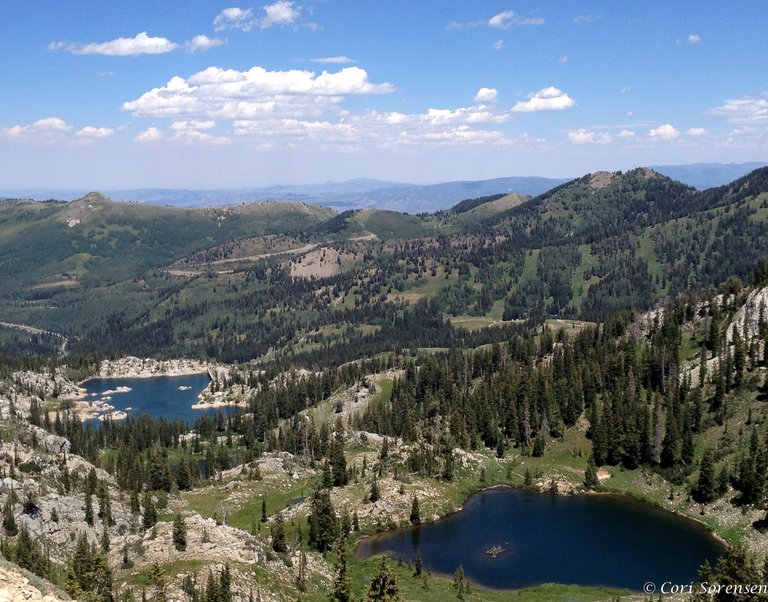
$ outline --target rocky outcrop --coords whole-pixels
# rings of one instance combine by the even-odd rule
[[[208,371],[208,365],[202,362],[185,358],[170,360],[145,359],[129,356],[115,360],[106,360],[101,363],[97,377],[102,378],[118,377],[139,378],[161,376],[177,376],[204,373]]]
[[[735,330],[738,327],[742,339],[749,341],[759,336],[759,325],[761,316],[768,321],[768,287],[763,288],[755,290],[750,293],[742,307],[737,312],[727,330],[727,338],[729,342],[733,341]]]
[[[0,561],[0,602],[58,602],[72,599],[41,579],[5,561]]]

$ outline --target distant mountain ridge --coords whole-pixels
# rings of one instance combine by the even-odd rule
[[[681,165],[650,166],[656,171],[666,176],[701,190],[724,185],[768,164],[764,162],[748,162],[746,163],[730,163],[726,164],[714,163],[701,163]]]
[[[0,293],[0,321],[58,334],[68,339],[72,354],[108,349],[135,355],[211,355],[239,362],[264,357],[312,365],[358,353],[375,354],[392,345],[445,347],[470,334],[449,328],[445,320],[481,329],[472,346],[491,341],[484,326],[514,327],[518,320],[573,319],[596,321],[617,311],[644,311],[668,296],[718,285],[731,276],[748,278],[761,258],[768,257],[768,166],[724,185],[700,191],[647,168],[618,172],[599,171],[576,178],[536,196],[506,195],[479,196],[480,186],[462,194],[475,196],[449,210],[417,215],[370,208],[336,213],[331,208],[302,202],[258,202],[215,208],[180,208],[133,202],[112,202],[96,192],[71,202],[0,201],[0,265],[5,281]],[[46,341],[0,328],[0,351],[7,340],[20,349],[60,348],[60,336]]]
[[[136,201],[147,204],[192,208],[213,207],[263,201],[296,201],[322,205],[341,211],[368,208],[391,210],[414,214],[444,210],[465,199],[512,193],[534,196],[544,193],[573,178],[548,178],[532,176],[513,176],[485,180],[457,181],[425,185],[360,178],[339,182],[328,182],[304,185],[281,185],[231,190],[217,189],[203,190],[150,188],[104,191],[109,198],[124,201]],[[702,163],[683,165],[651,166],[655,171],[700,190],[729,183],[766,164],[761,162],[723,164],[715,163]],[[88,191],[65,191],[34,189],[0,190],[0,197],[10,198],[75,200],[85,195]]]

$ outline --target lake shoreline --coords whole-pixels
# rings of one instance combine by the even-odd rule
[[[591,532],[598,534],[602,530],[593,524],[604,516],[607,521],[621,526],[619,530],[628,534],[648,523],[658,528],[648,538],[638,537],[641,545],[654,540],[654,533],[671,533],[672,541],[681,542],[681,549],[671,553],[676,557],[698,558],[682,550],[696,549],[712,562],[726,550],[729,544],[709,526],[684,514],[672,511],[627,493],[602,492],[586,492],[558,495],[504,483],[498,483],[472,491],[460,507],[436,520],[426,520],[419,524],[381,530],[360,537],[355,543],[354,556],[363,561],[383,553],[413,563],[413,555],[418,553],[433,575],[451,579],[453,566],[463,565],[465,572],[476,586],[489,591],[506,592],[522,591],[551,584],[577,588],[603,588],[607,591],[642,594],[640,575],[633,575],[628,582],[616,577],[616,570],[595,574],[596,583],[578,584],[578,578],[565,571],[561,579],[543,576],[541,581],[528,584],[503,586],[493,574],[492,564],[500,563],[497,570],[525,574],[525,556],[537,556],[536,545],[542,545],[542,539],[532,545],[533,538],[525,536],[526,527],[515,526],[508,533],[504,528],[494,532],[494,517],[510,513],[523,519],[516,525],[543,525],[536,513],[552,513],[547,498],[565,502],[565,498],[606,499],[605,503],[579,503],[575,506],[558,504],[558,513],[550,517],[556,520],[567,509],[574,523],[590,525]],[[416,536],[413,530],[442,524],[455,536],[470,527],[472,535],[466,535],[462,549],[447,553],[435,547],[436,533],[428,530]],[[692,568],[676,561],[668,565],[650,566],[646,570],[658,572],[667,568],[687,574]],[[495,491],[516,492],[512,497],[492,495],[483,501],[482,497]],[[567,528],[560,533],[571,534],[578,549],[577,529]],[[535,569],[528,579],[538,579]],[[457,522],[457,514],[468,513]],[[608,546],[603,553],[614,554]],[[489,554],[493,550],[499,550],[497,555]],[[482,506],[475,505],[479,497]]]
[[[129,356],[118,360],[106,360],[101,363],[97,372],[77,384],[77,392],[62,398],[72,403],[71,409],[81,422],[110,419],[115,420],[125,420],[131,407],[117,408],[113,402],[113,396],[132,392],[132,387],[121,386],[98,393],[90,392],[87,388],[88,383],[105,380],[128,381],[134,380],[147,381],[154,379],[171,379],[188,376],[193,377],[206,375],[208,381],[206,387],[197,394],[194,403],[186,402],[185,407],[193,409],[210,409],[210,405],[199,405],[210,385],[212,364],[186,359],[165,360],[143,359]],[[180,384],[178,391],[189,391],[192,387]]]

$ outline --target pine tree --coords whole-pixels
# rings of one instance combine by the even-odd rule
[[[100,550],[94,550],[89,544],[85,534],[81,533],[77,539],[74,550],[67,566],[66,583],[66,590],[73,598],[90,602],[113,602],[114,598],[112,590],[112,573],[106,558],[105,553]]]
[[[101,550],[105,553],[108,553],[110,549],[110,542],[109,527],[108,522],[102,522],[102,533],[100,541]]]
[[[13,495],[12,493],[7,496],[3,509],[3,527],[7,535],[12,537],[17,535],[18,531],[18,527],[15,519],[13,505]]]
[[[344,453],[344,447],[343,434],[338,426],[336,434],[330,445],[329,452],[329,460],[331,468],[333,485],[339,487],[346,485],[349,480],[346,459]]]
[[[524,488],[529,489],[533,487],[533,476],[529,468],[526,468],[524,475],[523,486]]]
[[[175,547],[177,551],[185,551],[187,546],[187,530],[185,521],[181,514],[177,513],[173,521],[172,538]]]
[[[18,565],[40,576],[47,578],[50,567],[50,564],[40,551],[32,539],[26,526],[22,525],[19,531],[13,558]]]
[[[281,512],[279,511],[275,514],[271,528],[272,544],[273,550],[278,553],[284,553],[288,550],[284,523],[284,519]]]
[[[698,481],[692,492],[694,499],[699,502],[704,503],[708,503],[713,501],[719,497],[719,491],[715,469],[715,462],[713,450],[707,450],[702,457],[701,461]]]
[[[414,577],[421,576],[423,571],[423,561],[421,555],[417,553],[414,565]]]
[[[672,468],[679,461],[681,454],[681,439],[678,427],[678,423],[674,414],[670,411],[667,415],[666,424],[666,430],[662,445],[661,462],[661,466],[667,468]]]
[[[268,519],[267,511],[266,498],[262,496],[261,511],[261,521],[262,523],[266,523]]]
[[[599,488],[600,484],[595,463],[594,456],[590,455],[587,464],[584,481],[584,487],[588,490],[595,490]]]
[[[143,503],[143,528],[146,530],[152,528],[157,522],[157,513],[150,491],[146,490],[144,494]]]
[[[85,499],[84,511],[85,521],[88,525],[93,526],[94,522],[94,515],[92,502],[92,498],[90,494],[86,494]]]
[[[329,602],[350,602],[354,599],[351,590],[351,580],[348,574],[346,554],[346,539],[342,537],[337,540],[337,548],[336,553],[337,557],[336,566],[336,577],[333,584],[333,588],[329,597]]]
[[[725,553],[719,560],[717,564],[715,577],[713,581],[724,587],[731,585],[748,584],[754,584],[761,583],[762,575],[761,567],[756,566],[754,560],[749,556],[744,548],[740,546],[734,546],[727,549]],[[739,597],[717,598],[724,600],[732,600],[745,601],[755,599],[748,593],[745,597],[737,596]]]
[[[231,581],[231,572],[228,564],[225,563],[221,570],[219,578],[218,597],[218,602],[232,602]]]
[[[378,481],[376,477],[374,477],[371,486],[369,497],[370,502],[374,503],[378,501],[381,497],[380,487],[379,486]]]
[[[157,561],[154,561],[150,567],[150,578],[152,581],[154,587],[153,602],[166,602],[167,598],[165,588],[165,580],[164,571]]]
[[[460,601],[465,599],[465,593],[467,593],[466,580],[464,570],[462,565],[459,565],[456,570],[453,577],[453,586],[457,593],[457,597]]]
[[[420,515],[420,511],[418,499],[415,495],[413,498],[411,510],[409,519],[411,524],[416,525],[421,522]]]
[[[393,570],[388,564],[387,557],[382,555],[379,567],[370,584],[366,593],[366,600],[372,602],[398,602],[402,600],[396,576]]]
[[[328,490],[324,489],[316,489],[313,495],[311,506],[311,512],[308,519],[309,525],[309,545],[321,552],[330,550],[339,535],[339,527],[335,511],[332,504]]]

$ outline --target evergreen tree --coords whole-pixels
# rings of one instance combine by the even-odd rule
[[[110,542],[109,527],[108,522],[102,522],[102,533],[100,541],[100,545],[101,549],[105,554],[109,552],[110,548]]]
[[[190,490],[192,487],[192,477],[189,464],[186,458],[182,458],[177,467],[175,478],[178,489],[182,491]]]
[[[411,524],[416,525],[421,522],[419,504],[418,499],[415,495],[413,498],[411,510],[409,519]]]
[[[336,433],[329,447],[329,461],[331,468],[333,485],[339,487],[346,485],[349,480],[346,459],[344,453],[344,447],[343,434],[338,425]]]
[[[6,534],[12,537],[18,533],[18,527],[15,519],[13,505],[13,492],[6,497],[6,499],[3,508],[3,522],[2,524]]]
[[[594,455],[590,455],[587,464],[584,481],[584,487],[588,490],[597,490],[600,486],[600,482],[597,473],[594,457]]]
[[[698,481],[692,492],[692,494],[695,500],[702,503],[708,503],[713,501],[719,497],[719,490],[715,468],[715,462],[713,450],[708,449],[702,456]]]
[[[231,572],[228,564],[226,562],[221,570],[219,578],[218,597],[218,602],[232,602],[233,599],[231,589]]]
[[[284,519],[281,512],[279,510],[275,515],[271,527],[272,547],[275,552],[280,553],[285,553],[288,549],[285,531]]]
[[[374,576],[367,590],[365,600],[372,602],[400,602],[402,599],[394,570],[388,564],[387,557],[383,555],[381,559],[377,573]]]
[[[414,577],[421,576],[423,571],[423,563],[421,555],[417,553],[414,565]]]
[[[336,540],[339,536],[339,527],[335,512],[327,489],[316,489],[313,495],[310,515],[308,519],[309,525],[309,545],[321,552],[330,550]]]
[[[165,587],[165,577],[163,569],[157,561],[154,561],[150,567],[150,578],[154,587],[153,602],[166,602],[167,598]]]
[[[346,539],[342,537],[337,540],[337,546],[336,577],[333,584],[333,588],[329,597],[329,602],[352,602],[354,598],[351,591],[351,580],[348,574],[346,554]]]
[[[457,597],[460,601],[465,599],[465,595],[468,591],[467,582],[463,567],[462,565],[459,565],[456,570],[453,577],[453,586],[457,593]]]
[[[374,503],[378,501],[381,497],[380,487],[379,486],[378,481],[376,477],[374,477],[371,486],[369,497],[370,502]]]
[[[666,424],[666,430],[662,445],[661,462],[661,466],[667,468],[671,468],[675,466],[681,457],[681,439],[678,427],[678,423],[673,412],[669,411],[667,415]]]
[[[262,523],[266,523],[268,519],[267,510],[266,499],[263,495],[261,505],[261,521]]]
[[[84,513],[84,520],[88,525],[93,526],[94,522],[94,515],[92,502],[92,498],[90,494],[86,494],[85,498]]]
[[[177,551],[185,551],[187,546],[187,529],[185,521],[181,514],[177,513],[173,521],[172,538],[175,547]]]
[[[114,598],[112,590],[112,573],[104,553],[100,550],[94,550],[89,544],[85,534],[81,533],[76,541],[75,547],[67,567],[66,582],[66,590],[73,598],[87,602],[113,602]]]
[[[40,551],[32,539],[26,526],[22,525],[19,531],[13,558],[18,565],[42,577],[47,578],[50,568],[50,564]]]
[[[157,522],[157,513],[153,499],[149,490],[146,490],[143,499],[143,513],[142,522],[144,530],[152,528]]]
[[[532,488],[533,486],[533,476],[529,468],[526,468],[526,470],[524,474],[524,479],[523,486],[528,489]]]
[[[352,530],[352,518],[347,508],[344,508],[341,515],[341,525],[340,523],[341,535],[345,538],[349,536],[349,535]]]
[[[749,593],[741,594],[728,593],[726,589],[729,585],[760,584],[762,577],[762,567],[758,567],[742,546],[734,546],[728,548],[717,564],[715,577],[713,581],[724,587],[715,599],[719,601],[750,602],[755,599],[754,595]]]

